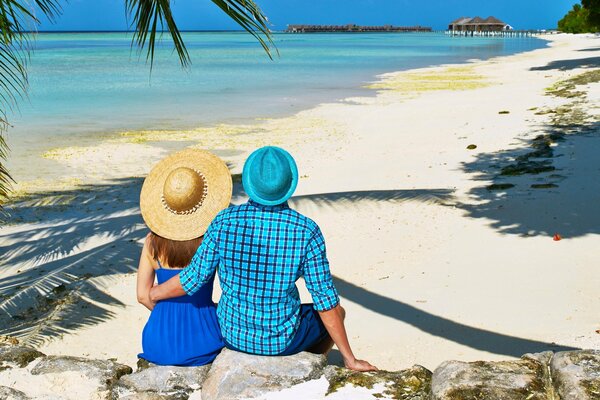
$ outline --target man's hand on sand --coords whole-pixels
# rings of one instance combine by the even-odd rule
[[[351,370],[362,372],[374,371],[378,371],[378,368],[372,365],[368,362],[363,360],[354,359],[354,360],[346,362],[345,363],[346,368],[347,368]]]

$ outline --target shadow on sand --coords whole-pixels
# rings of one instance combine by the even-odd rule
[[[474,179],[494,182],[494,186],[480,187],[469,192],[477,203],[456,205],[465,210],[470,218],[484,218],[490,221],[490,226],[505,234],[515,234],[526,236],[559,234],[565,238],[573,238],[591,234],[600,234],[600,214],[598,210],[600,199],[600,123],[563,126],[549,125],[541,129],[539,139],[524,141],[521,148],[488,153],[480,153],[474,161],[464,164],[464,170],[475,175]]]
[[[465,325],[424,311],[407,304],[369,291],[339,278],[335,278],[335,283],[341,296],[379,314],[401,321],[429,334],[479,350],[497,354],[519,357],[526,353],[532,352],[573,350],[575,348],[511,336]],[[331,356],[334,362],[339,362],[335,354]]]
[[[106,184],[91,185],[72,190],[36,193],[8,205],[12,225],[5,226],[0,233],[0,335],[18,336],[22,343],[37,345],[47,339],[82,327],[91,326],[112,318],[114,314],[108,306],[126,306],[102,290],[102,285],[109,285],[122,274],[136,271],[142,241],[147,231],[139,212],[139,195],[143,178],[118,179]],[[343,207],[365,201],[377,203],[403,201],[448,201],[452,195],[451,190],[386,190],[316,194],[296,197],[291,202],[305,205],[309,203],[317,207]],[[235,199],[243,200],[244,194],[240,184],[235,185]],[[130,295],[135,302],[135,292]]]
[[[23,343],[38,344],[46,338],[104,321],[112,317],[112,312],[102,306],[124,306],[120,301],[108,295],[91,282],[90,278],[111,277],[136,270],[140,249],[138,242],[144,237],[146,230],[138,211],[138,201],[142,180],[138,178],[118,180],[110,183],[83,187],[76,190],[36,193],[6,207],[12,215],[11,221],[19,224],[5,227],[0,233],[0,334],[19,336]]]
[[[581,59],[563,60],[559,60],[551,62],[545,66],[535,67],[530,68],[531,71],[540,71],[559,70],[564,71],[582,68],[596,68],[600,67],[600,57],[592,57],[588,58]]]
[[[98,278],[105,278],[108,284],[122,274],[135,271],[143,238],[147,231],[139,213],[138,197],[143,179],[133,178],[120,180],[108,184],[88,186],[77,190],[34,194],[10,206],[14,221],[21,222],[0,232],[2,258],[0,264],[0,334],[20,336],[23,343],[37,344],[55,336],[86,326],[92,326],[112,318],[113,314],[107,306],[125,306],[120,301],[101,290],[96,283]],[[526,352],[548,350],[564,350],[568,347],[505,335],[464,325],[423,311],[406,304],[369,291],[340,279],[336,279],[341,295],[377,313],[398,319],[431,334],[474,348],[499,354],[518,356]],[[328,208],[343,207],[365,201],[376,203],[411,201],[446,203],[452,200],[452,191],[443,189],[431,190],[395,190],[328,193],[299,196],[293,199],[292,203]],[[240,199],[244,196],[237,185],[236,196]]]

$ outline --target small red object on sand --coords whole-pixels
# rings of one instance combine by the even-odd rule
[[[553,237],[553,240],[555,241],[559,241],[563,238],[559,235],[561,234],[556,233]]]

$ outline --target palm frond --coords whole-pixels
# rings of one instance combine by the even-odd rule
[[[157,32],[159,23],[162,32],[165,22],[171,35],[175,49],[183,66],[189,65],[190,58],[178,28],[173,17],[169,0],[125,0],[126,11],[128,15],[132,16],[135,30],[133,41],[140,49],[144,49],[147,42],[147,59],[153,64]]]
[[[158,32],[162,32],[165,25],[172,38],[174,47],[179,57],[181,64],[185,67],[189,65],[191,60],[183,39],[172,14],[170,0],[125,0],[127,14],[133,18],[132,26],[135,30],[133,41],[141,50],[147,46],[146,58],[152,66],[154,60],[155,46]],[[275,47],[268,25],[268,20],[257,5],[251,0],[210,0],[216,5],[227,15],[258,40],[268,56],[272,59],[271,46]]]
[[[8,147],[4,135],[0,132],[0,222],[5,215],[5,213],[2,207],[2,203],[7,199],[12,185],[14,182],[7,169],[3,161],[7,159]],[[1,119],[0,124],[4,127],[0,128],[0,129],[5,130],[6,123],[4,119]]]
[[[26,95],[28,80],[26,68],[30,49],[30,34],[40,22],[35,13],[33,6],[37,6],[48,19],[52,20],[61,13],[60,0],[36,0],[32,2],[25,0],[0,0],[0,218],[2,210],[2,203],[6,201],[13,181],[5,165],[8,153],[8,146],[5,139],[5,132],[9,126],[8,119],[9,113],[16,109],[18,99]]]
[[[262,12],[258,5],[251,0],[210,0],[215,4],[226,14],[257,39],[269,57],[272,59],[271,46],[277,51],[277,49],[273,41],[270,29],[268,27],[268,18]]]
[[[35,3],[50,21],[54,21],[62,12],[62,8],[59,0],[35,0]]]

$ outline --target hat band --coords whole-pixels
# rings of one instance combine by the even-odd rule
[[[205,176],[199,170],[193,169],[202,179],[204,183],[204,187],[203,194],[201,198],[196,205],[194,205],[191,209],[183,211],[177,211],[171,208],[166,201],[163,194],[161,194],[161,201],[164,208],[168,211],[174,214],[179,215],[189,215],[195,213],[202,205],[208,193],[208,182]]]

